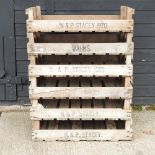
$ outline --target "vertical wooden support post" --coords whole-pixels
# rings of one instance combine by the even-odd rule
[[[36,19],[37,19],[41,20],[42,19],[41,16],[41,10],[40,6],[36,6],[35,10],[36,12]]]
[[[132,19],[132,17],[134,13],[134,9],[124,6],[121,6],[121,19]],[[132,96],[132,94],[130,94],[129,97],[129,99],[125,99],[124,104],[124,109],[127,110],[131,110]],[[126,58],[126,65],[131,65],[132,63],[133,54],[133,48],[130,48],[129,46],[129,50],[132,50],[132,51],[129,51],[132,53],[131,55],[127,55]],[[133,78],[131,77],[125,77],[125,87],[132,87],[132,82]],[[133,33],[126,33],[126,36],[125,34],[127,41],[127,43],[130,43],[128,44],[132,43]],[[132,119],[128,120],[127,120],[125,124],[125,129],[127,130],[131,130],[132,120]]]
[[[28,19],[27,22],[32,20],[35,19],[39,19],[37,18],[41,19],[41,13],[40,8],[38,5],[37,7],[33,7],[26,10],[26,14],[28,15]],[[32,88],[37,87],[37,81],[36,77],[30,77],[29,75],[29,81],[31,82],[29,88],[30,89],[34,89]],[[36,130],[40,129],[40,121],[32,121],[32,130]],[[31,33],[29,33],[28,31],[27,36],[29,40],[29,43],[34,43],[35,38],[35,34]],[[36,64],[36,57],[34,56],[28,56],[30,63],[30,64],[34,64],[32,65]],[[38,100],[31,100],[31,102],[32,106],[36,106],[38,104]],[[28,46],[27,49],[28,50],[30,50]]]

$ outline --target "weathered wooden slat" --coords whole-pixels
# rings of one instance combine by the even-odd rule
[[[126,54],[124,55],[131,54],[132,54],[133,48],[133,43],[131,43],[129,44],[121,42],[123,43],[35,43],[33,44],[29,43],[28,46],[28,54],[31,55],[39,55],[37,54],[45,55],[49,55],[54,54],[59,55],[63,55],[67,54],[72,55],[76,55],[80,54],[87,55],[97,54],[98,55],[103,55],[107,54],[111,55]]]
[[[127,111],[120,109],[114,109],[108,108],[104,109],[92,108],[94,109],[88,108],[84,109],[76,108],[68,109],[64,108],[58,109],[46,109],[41,106],[42,105],[36,105],[38,106],[33,106],[31,109],[31,120],[55,120],[53,119],[62,120],[68,120],[66,119],[76,120],[80,119],[85,120],[98,119],[102,120],[106,119],[115,120],[121,119],[119,120],[126,120],[130,118],[131,118],[131,113],[128,111]]]
[[[131,76],[132,74],[132,65],[29,65],[29,76],[64,76],[68,75],[69,76],[81,76],[79,75],[86,76],[117,76]]]
[[[39,32],[37,31],[44,32],[52,32],[50,31],[63,32],[67,31],[70,32],[80,32],[78,31],[86,32],[90,32],[94,31],[99,32],[107,32],[105,31],[114,32],[121,32],[119,31],[128,32],[132,32],[133,30],[133,20],[30,20],[32,21],[27,21],[27,30],[29,33],[32,32]]]
[[[111,19],[115,20],[113,19],[118,19],[116,20],[120,19],[120,15],[92,15],[94,16],[90,15],[42,15],[41,18],[43,20],[92,20],[96,19],[95,20]]]
[[[30,85],[29,93],[31,99],[39,99],[40,97],[45,98],[74,98],[80,98],[78,97],[85,98],[93,98],[91,97],[98,98],[104,98],[108,97],[112,99],[127,98],[131,98],[132,92],[132,88],[130,87],[32,87],[32,89]]]
[[[65,140],[63,141],[71,140],[75,141],[82,140],[100,140],[98,141],[107,140],[113,141],[124,140],[131,140],[132,138],[132,131],[120,130],[106,129],[108,130],[96,130],[98,129],[90,130],[86,130],[86,129],[84,130],[49,130],[36,130],[32,132],[32,139],[37,141],[38,140],[54,141],[55,140]]]

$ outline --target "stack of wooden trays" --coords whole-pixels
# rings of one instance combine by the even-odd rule
[[[29,68],[29,81],[30,79],[29,96],[32,104],[31,113],[30,112],[32,123],[32,138],[35,140],[43,140],[47,141],[54,140],[71,140],[75,141],[84,140],[97,140],[101,141],[106,140],[112,141],[123,140],[132,140],[132,121],[131,114],[132,92],[133,90],[132,85],[133,67],[132,63],[133,53],[133,43],[132,39],[133,35],[133,19],[134,9],[125,6],[121,6],[120,15],[41,15],[41,11],[39,6],[27,8],[26,13],[28,15],[27,26],[27,35],[29,40],[27,45],[28,55],[30,61]]]

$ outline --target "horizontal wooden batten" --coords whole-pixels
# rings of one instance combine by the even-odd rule
[[[50,32],[54,31],[59,32],[66,32],[64,31],[73,32],[80,32],[78,31],[85,32],[93,32],[91,31],[100,32],[107,32],[105,31],[114,32],[121,32],[119,31],[128,32],[132,32],[133,30],[133,20],[118,20],[114,19],[116,20],[28,20],[27,23],[27,30],[29,33],[32,32]]]
[[[124,98],[131,98],[132,94],[132,87],[31,87],[30,85],[29,92],[30,98],[33,99],[46,98],[44,99],[49,98],[47,99],[54,98],[68,98],[72,99],[81,98],[87,98],[85,99],[94,98],[100,99],[107,98],[115,99]]]
[[[116,19],[120,19],[121,18],[120,15],[42,15],[41,18],[41,20],[97,20],[110,19],[114,19],[112,20]]]
[[[28,44],[28,54],[31,55],[39,55],[37,54],[44,55],[49,55],[53,54],[58,55],[67,55],[65,54],[72,55],[79,55],[77,54],[90,55],[95,54],[99,55],[103,55],[107,54],[112,55],[116,55],[121,54],[128,55],[133,53],[133,43],[125,43],[121,42],[123,43],[31,43]]]
[[[84,76],[88,77],[95,76],[111,76],[115,77],[122,76],[131,76],[133,71],[133,66],[131,65],[29,65],[29,76],[66,76],[74,76],[72,77],[80,76]]]
[[[132,130],[129,131],[120,129],[120,130],[111,129],[99,130],[94,129],[92,130],[88,130],[84,129],[86,130],[34,130],[32,133],[32,139],[37,141],[38,140],[44,140],[48,141],[61,140],[66,141],[71,140],[75,141],[84,140],[100,140],[98,141],[107,140],[113,141],[124,140],[131,140],[132,138]]]
[[[102,109],[92,108],[94,109],[89,108],[85,109],[80,109],[74,108],[68,109],[64,108],[60,109],[46,109],[37,105],[39,106],[35,107],[33,106],[31,109],[31,120],[55,120],[53,119],[62,120],[69,120],[67,119],[76,120],[93,120],[91,119],[100,120],[106,120],[104,119],[113,120],[118,120],[118,119],[122,120],[126,120],[131,119],[131,112],[123,110],[124,109],[109,109],[111,108]]]

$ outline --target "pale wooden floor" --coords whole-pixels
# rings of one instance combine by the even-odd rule
[[[155,112],[147,111],[141,112],[134,112],[133,116],[134,122],[134,141],[130,142],[32,142],[31,137],[31,123],[29,117],[29,112],[20,112],[2,113],[0,120],[0,155],[105,155],[103,154],[110,155],[153,155],[155,152]]]

